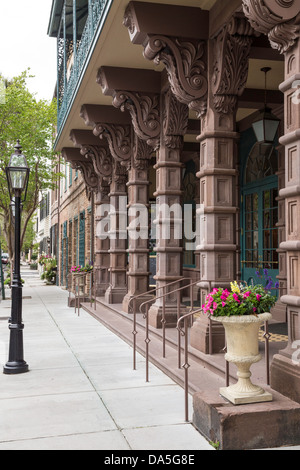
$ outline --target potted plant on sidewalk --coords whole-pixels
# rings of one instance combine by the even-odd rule
[[[82,265],[76,266],[76,265],[71,267],[70,271],[75,281],[75,285],[74,286],[76,291],[76,277],[78,278],[79,294],[80,296],[84,296],[84,292],[86,281],[86,273],[88,273],[92,271],[93,270],[93,266],[89,264],[84,265],[86,266],[80,266]]]
[[[272,318],[270,311],[276,301],[276,297],[272,295],[271,291],[260,284],[249,286],[246,284],[238,284],[235,282],[231,284],[231,290],[220,288],[215,288],[206,296],[206,302],[202,307],[204,312],[209,314],[213,321],[221,322],[225,329],[225,334],[227,349],[225,360],[236,364],[238,371],[237,373],[238,379],[237,383],[220,389],[220,394],[234,404],[251,403],[272,400],[272,395],[264,390],[259,386],[253,384],[250,379],[251,375],[250,368],[252,364],[260,361],[261,357],[259,350],[259,330],[261,325]]]

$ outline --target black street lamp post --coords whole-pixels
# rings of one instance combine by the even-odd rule
[[[3,369],[4,374],[18,374],[28,372],[28,364],[24,361],[23,354],[23,332],[24,326],[22,322],[22,284],[20,272],[20,262],[21,208],[21,197],[24,192],[23,202],[25,201],[27,190],[30,169],[29,170],[25,156],[21,153],[21,147],[19,141],[15,147],[15,152],[11,157],[8,167],[6,169],[6,173],[11,201],[14,195],[15,217],[15,240],[14,263],[13,279],[11,285],[11,293],[12,297],[10,322],[9,327],[10,333],[9,354],[9,358]]]

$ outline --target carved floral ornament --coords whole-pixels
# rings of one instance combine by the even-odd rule
[[[203,116],[206,112],[207,106],[207,92],[208,88],[207,79],[206,54],[206,41],[198,40],[183,40],[179,38],[173,38],[162,35],[148,36],[144,46],[144,56],[149,60],[153,60],[157,65],[161,62],[165,65],[168,75],[170,85],[173,92],[179,101],[187,105],[196,112],[199,117]],[[123,23],[128,29],[130,34],[133,34],[136,28],[135,18],[129,5],[125,12]]]
[[[111,179],[112,171],[112,166],[111,157],[109,152],[107,148],[95,145],[83,145],[81,148],[80,153],[87,159],[92,161],[94,169],[98,176],[107,180]]]
[[[99,180],[97,175],[94,170],[94,168],[92,162],[86,161],[77,161],[73,163],[75,168],[81,171],[86,187],[88,193],[95,192],[97,192],[99,188]]]
[[[149,146],[151,146],[155,149],[159,148],[160,130],[160,118],[159,99],[159,95],[154,94],[148,95],[125,91],[117,91],[114,96],[112,104],[117,108],[120,108],[123,112],[126,108],[130,112],[132,123],[135,133],[139,136],[141,140],[145,140]]]
[[[126,126],[110,124],[97,123],[93,130],[94,135],[99,136],[101,139],[106,138],[108,142],[109,148],[113,159],[125,164],[131,161],[131,126]]]
[[[300,9],[298,0],[243,0],[243,8],[245,15],[255,30],[264,34],[268,35],[271,46],[275,49],[278,49],[280,53],[285,53],[293,46],[299,38],[300,26]]]
[[[135,133],[134,137],[133,154],[133,160],[132,165],[134,169],[141,170],[147,170],[149,165],[150,160],[153,152],[153,147],[148,145],[148,144],[145,140],[141,139]]]
[[[153,60],[157,65],[161,62],[165,65],[167,72],[170,85],[173,93],[181,103],[188,105],[190,109],[196,111],[198,117],[202,117],[206,112],[207,106],[207,93],[208,89],[206,59],[205,60],[206,50],[206,41],[184,41],[180,39],[175,39],[163,36],[150,36],[143,53],[146,59]]]
[[[250,51],[254,35],[258,35],[261,33],[256,33],[244,16],[236,15],[224,27],[214,40],[214,55],[215,59],[211,84],[214,97],[214,104],[217,111],[224,114],[230,113],[234,113],[236,110],[238,98],[243,92],[245,88],[248,76],[248,64]]]
[[[163,126],[165,143],[167,147],[172,148],[181,148],[183,145],[183,137],[186,133],[188,124],[188,119],[189,115],[188,110],[188,106],[180,102],[174,95],[170,89],[167,89],[163,96],[164,107],[163,105]]]

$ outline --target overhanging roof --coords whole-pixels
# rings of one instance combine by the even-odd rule
[[[64,0],[53,0],[51,10],[49,23],[48,28],[48,35],[51,37],[57,37],[58,30],[62,13],[63,3],[64,5]]]
[[[109,11],[102,26],[101,32],[87,63],[81,78],[80,84],[73,99],[72,104],[57,140],[55,150],[59,151],[64,147],[71,147],[70,135],[71,129],[86,129],[86,124],[80,113],[82,105],[112,106],[112,96],[106,96],[97,82],[97,74],[100,67],[116,67],[148,70],[160,72],[164,69],[163,65],[157,66],[151,61],[145,59],[143,55],[143,46],[132,44],[127,29],[123,24],[124,12],[130,0],[113,0]],[[255,112],[258,108],[261,91],[256,94],[255,90],[264,90],[264,75],[259,71],[263,67],[268,66],[272,67],[272,71],[268,77],[268,89],[277,91],[269,95],[272,101],[268,103],[271,107],[281,101],[278,90],[278,84],[283,80],[284,68],[284,63],[279,53],[271,48],[266,37],[262,36],[255,41],[249,65],[249,75],[247,85],[248,91],[244,96],[240,97],[239,120]],[[143,0],[147,3],[172,5],[203,8],[210,11],[210,34],[221,27],[241,5],[242,0]],[[49,33],[54,33],[58,23],[57,17],[64,0],[53,0],[49,29]],[[187,135],[186,140],[194,141],[195,136]]]

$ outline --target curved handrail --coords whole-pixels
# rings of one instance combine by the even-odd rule
[[[185,286],[183,286],[177,289],[172,290],[157,297],[156,298],[155,300],[162,298],[163,298],[181,290],[183,290],[199,283],[199,280]],[[190,280],[190,278],[180,278],[178,280],[160,287],[160,288],[165,289],[171,285],[171,284],[180,282],[184,280]],[[154,301],[153,300],[153,299],[143,302],[139,307],[140,313],[144,313],[141,310],[144,305],[149,303]]]
[[[128,304],[128,307],[131,308],[134,306],[130,303],[133,302],[137,299],[139,298],[157,291],[157,290],[162,289],[169,286],[177,283],[182,281],[183,280],[188,280],[191,278],[186,278],[182,277],[165,285],[166,286],[162,286],[156,287],[150,290],[143,293],[137,295],[131,298]],[[147,302],[149,302],[153,301],[152,299]]]

